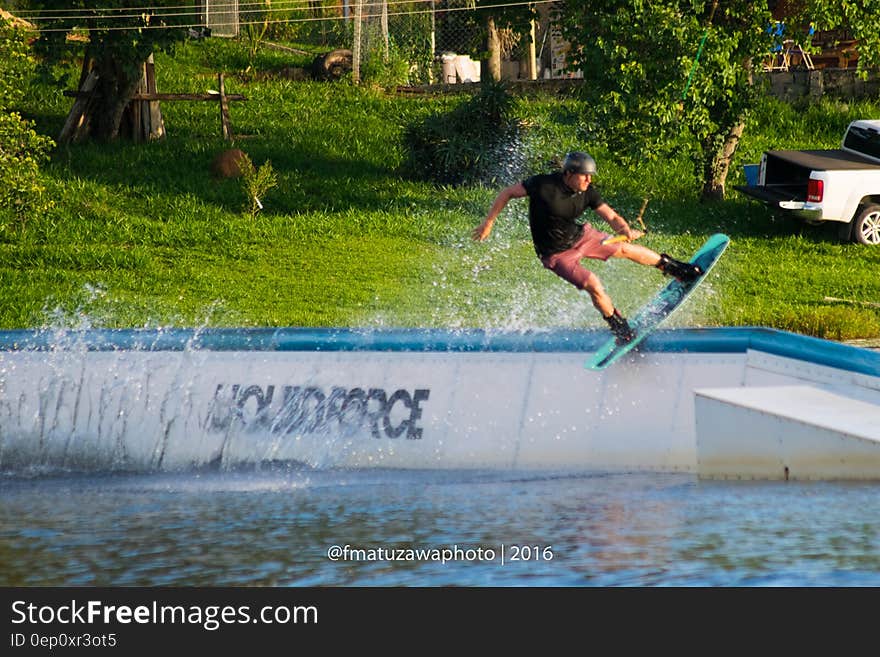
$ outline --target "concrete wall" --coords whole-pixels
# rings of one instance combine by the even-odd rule
[[[810,71],[802,69],[767,72],[761,74],[766,80],[769,92],[784,100],[796,100],[802,98],[817,99],[823,96],[844,99],[869,99],[880,100],[880,73],[872,73],[866,81],[858,78],[854,69],[838,69],[826,68]],[[524,96],[545,96],[549,94],[563,95],[576,93],[579,87],[585,83],[582,79],[555,79],[507,80],[508,85],[512,92]],[[449,85],[436,85],[418,88],[426,92],[461,93],[473,91],[470,85],[451,84]]]
[[[0,471],[86,470],[91,471],[147,471],[252,465],[274,461],[295,462],[311,468],[347,467],[550,469],[698,472],[694,390],[706,388],[802,385],[846,387],[848,397],[872,404],[880,403],[880,353],[769,329],[722,329],[659,330],[618,364],[596,373],[584,365],[608,334],[602,331],[509,332],[402,330],[242,329],[190,331],[88,331],[63,335],[34,332],[0,332]]]
[[[798,69],[787,71],[777,71],[765,73],[772,93],[783,100],[793,100],[805,97],[815,99],[825,96],[844,99],[869,99],[880,100],[880,74],[873,72],[865,81],[857,77],[855,69],[824,68],[813,70]]]

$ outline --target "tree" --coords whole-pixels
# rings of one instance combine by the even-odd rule
[[[721,3],[696,0],[562,0],[556,19],[572,48],[566,58],[571,70],[583,70],[588,97],[595,109],[595,129],[629,166],[662,159],[685,149],[691,156],[704,200],[723,199],[727,175],[749,112],[763,92],[754,71],[775,45],[769,29],[773,21],[767,2],[734,0]],[[787,23],[791,26],[807,26],[812,22],[817,30],[848,27],[861,39],[859,67],[877,64],[880,11],[853,10],[852,3],[805,0]]]
[[[72,56],[82,56],[82,67],[78,88],[82,88],[91,73],[97,77],[87,112],[83,119],[84,133],[100,140],[114,140],[119,136],[122,117],[141,79],[144,64],[152,53],[162,50],[171,51],[176,43],[187,36],[182,25],[193,22],[192,10],[182,6],[175,0],[162,0],[143,10],[130,9],[131,3],[124,0],[47,0],[31,3],[31,8],[44,11],[39,22],[40,36],[35,48],[48,65]]]
[[[491,79],[496,82],[501,80],[502,43],[501,30],[506,30],[520,39],[531,39],[531,21],[537,17],[537,11],[533,5],[514,5],[507,7],[500,7],[491,0],[483,0],[482,4],[491,5],[485,10],[484,26],[486,37],[486,69]],[[476,2],[476,6],[479,10],[482,2]]]
[[[722,197],[727,173],[748,109],[754,105],[758,91],[753,83],[752,62],[760,52],[769,52],[772,44],[765,29],[772,19],[765,3],[738,1],[718,3],[665,0],[565,0],[557,19],[564,37],[572,44],[566,59],[569,67],[583,71],[598,130],[625,163],[633,165],[660,160],[687,148],[703,183],[702,197],[706,199]]]
[[[0,217],[11,217],[22,223],[28,216],[38,214],[51,206],[51,199],[47,199],[39,168],[46,160],[54,142],[44,136],[38,135],[14,109],[24,95],[28,79],[35,65],[27,43],[28,32],[23,28],[14,26],[6,17],[0,16]]]

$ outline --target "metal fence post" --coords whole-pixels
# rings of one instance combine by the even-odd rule
[[[354,7],[354,29],[352,53],[352,81],[357,85],[360,81],[361,36],[362,28],[362,0],[355,0]]]

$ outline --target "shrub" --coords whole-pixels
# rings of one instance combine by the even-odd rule
[[[10,218],[22,222],[30,215],[40,214],[53,205],[47,197],[39,166],[48,159],[48,154],[54,143],[51,139],[37,134],[13,108],[23,98],[28,77],[32,74],[34,63],[28,49],[24,30],[15,27],[7,20],[0,19],[0,214],[5,224]]]
[[[510,155],[520,140],[524,129],[524,123],[514,116],[514,99],[502,82],[483,82],[479,92],[447,113],[432,114],[421,121],[406,128],[404,138],[407,151],[407,173],[416,179],[432,180],[438,183],[455,185],[496,183],[503,174],[512,175],[505,165],[512,161]]]

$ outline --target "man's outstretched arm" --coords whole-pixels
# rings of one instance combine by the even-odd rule
[[[525,197],[527,192],[523,184],[519,182],[501,190],[496,197],[489,210],[483,223],[475,229],[472,234],[473,240],[482,241],[488,238],[492,230],[493,225],[497,217],[511,199]]]

